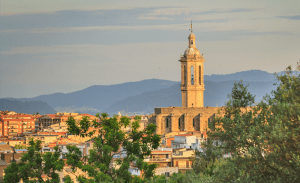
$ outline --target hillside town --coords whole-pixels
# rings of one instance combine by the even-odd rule
[[[50,82],[39,81],[39,92],[48,94],[29,98],[0,98],[0,183],[48,182],[85,183],[97,182],[134,183],[168,183],[261,182],[300,182],[300,63],[294,68],[290,65],[282,72],[266,80],[275,81],[269,93],[261,95],[259,99],[248,90],[249,82],[255,82],[258,90],[267,86],[258,75],[246,83],[237,75],[229,80],[223,78],[213,81],[204,79],[206,56],[209,60],[206,70],[222,70],[222,73],[236,71],[238,66],[246,63],[233,55],[240,54],[248,59],[246,52],[252,52],[251,58],[246,66],[255,68],[261,56],[256,53],[262,42],[253,42],[255,49],[247,42],[247,47],[230,42],[211,44],[206,39],[208,33],[215,39],[231,40],[230,34],[253,36],[257,34],[267,37],[266,31],[251,29],[238,27],[239,31],[230,30],[233,25],[226,16],[213,20],[217,23],[226,22],[216,31],[205,28],[205,22],[212,22],[201,18],[205,15],[248,12],[260,11],[263,7],[230,9],[219,3],[222,9],[181,11],[170,10],[179,6],[175,4],[162,11],[166,5],[161,6],[157,11],[136,17],[136,20],[159,20],[168,21],[181,14],[202,15],[194,21],[202,21],[195,28],[200,29],[202,34],[197,48],[192,19],[185,42],[187,47],[169,62],[166,58],[158,56],[167,50],[175,50],[175,44],[183,44],[182,40],[172,40],[180,35],[177,31],[186,29],[179,24],[174,26],[153,23],[146,29],[144,23],[132,22],[127,21],[125,11],[131,12],[133,8],[111,7],[107,11],[114,11],[108,16],[94,8],[88,17],[102,15],[96,22],[107,26],[103,28],[98,25],[94,27],[84,18],[85,26],[77,26],[71,17],[81,18],[86,12],[83,7],[67,12],[62,9],[47,13],[46,17],[57,16],[53,22],[57,21],[60,14],[66,14],[65,21],[54,27],[29,29],[32,23],[21,30],[29,33],[50,34],[59,33],[63,36],[56,38],[49,36],[49,40],[64,40],[70,30],[74,36],[78,32],[88,32],[91,42],[86,44],[78,39],[86,39],[87,36],[72,37],[72,44],[68,45],[64,41],[54,48],[50,44],[41,49],[37,46],[12,48],[7,51],[1,51],[0,55],[28,54],[48,54],[36,58],[51,59],[49,65],[35,63],[34,70],[56,80],[52,83],[53,90],[44,89]],[[138,81],[108,86],[118,82],[115,77],[122,78],[124,82],[138,78],[159,77],[155,70],[161,70],[172,82],[162,81],[158,82],[148,81],[140,86]],[[21,73],[16,79],[7,81],[27,88],[24,92],[33,96],[29,91],[31,81],[23,82]],[[121,37],[140,39],[133,48],[123,40],[120,48],[113,44]],[[98,41],[95,32],[103,29],[113,35],[104,34],[110,45]],[[288,16],[284,13],[271,17],[278,19],[300,20],[299,15]],[[150,36],[157,29],[169,29],[168,34]],[[123,17],[121,26],[112,26],[112,18]],[[217,54],[217,49],[223,50],[217,59],[223,62],[211,62],[211,56]],[[268,32],[277,36],[286,31],[273,29]],[[124,30],[131,30],[134,24],[134,36],[123,34]],[[88,74],[99,72],[103,75],[94,75],[93,85],[87,82],[93,76]],[[225,60],[223,55],[230,55],[226,47],[236,52]],[[18,33],[18,29],[4,30],[5,34]],[[98,64],[89,64],[90,54],[94,57]],[[84,88],[78,93],[74,92],[80,82]],[[143,47],[145,43],[140,41],[146,37],[151,46]],[[44,13],[34,11],[26,14],[33,16]],[[214,36],[215,32],[228,32],[222,36]],[[154,56],[156,62],[147,62],[149,56]],[[100,77],[107,85],[97,85]],[[273,49],[272,44],[271,37],[266,47]],[[149,33],[149,37],[138,33],[142,30]],[[252,21],[267,19],[263,18],[251,17]],[[62,91],[64,85],[75,87]],[[62,55],[66,61],[54,60]],[[122,34],[116,34],[117,29],[122,29]],[[156,42],[161,41],[162,45],[155,47]],[[298,35],[293,32],[282,36]],[[31,72],[37,79],[41,75]],[[220,93],[227,95],[226,102]],[[269,65],[275,63],[271,56]],[[139,7],[137,11],[145,11],[143,7]],[[69,80],[62,79],[67,76],[73,77]],[[208,56],[204,55],[198,48],[206,52]],[[48,71],[38,70],[44,66]],[[164,39],[169,40],[167,44],[162,43]],[[206,103],[209,99],[217,103]],[[23,44],[34,37],[28,37]],[[177,81],[171,72],[177,74]],[[12,17],[5,22],[14,21]],[[74,67],[82,69],[79,73]],[[124,9],[124,13],[115,13]],[[249,22],[249,26],[253,27],[253,22]],[[23,73],[28,72],[28,65]],[[155,9],[156,5],[147,8]],[[50,68],[54,65],[60,65],[55,68]],[[242,52],[238,47],[244,47]],[[81,57],[76,62],[75,57]],[[67,58],[73,59],[68,63]],[[228,88],[232,89],[228,95]],[[148,73],[147,77],[141,74]],[[136,75],[127,74],[131,72]],[[83,53],[88,50],[88,54]]]
[[[27,152],[27,148],[31,140],[40,140],[42,144],[42,152],[53,152],[55,145],[59,147],[61,154],[60,159],[66,160],[65,154],[69,153],[66,146],[73,145],[79,148],[82,153],[82,156],[88,156],[90,148],[93,148],[93,143],[89,137],[81,137],[73,135],[68,132],[68,127],[66,122],[69,117],[73,117],[76,121],[80,121],[85,115],[91,121],[95,120],[99,123],[99,118],[88,114],[68,113],[44,114],[46,115],[32,114],[27,114],[17,113],[13,111],[0,111],[0,127],[1,131],[0,144],[1,159],[0,170],[0,179],[3,179],[5,168],[10,165],[12,161],[19,161],[23,154]],[[155,175],[165,174],[169,176],[180,171],[184,172],[192,168],[192,162],[190,158],[194,155],[196,149],[197,150],[202,151],[201,143],[204,142],[207,136],[205,131],[179,131],[161,135],[160,145],[157,149],[153,149],[150,156],[145,158],[144,161],[148,163],[155,163],[159,165],[155,170]],[[76,174],[83,174],[83,172],[78,172],[74,175],[69,173],[72,171],[66,166],[60,174],[62,182],[65,175],[70,175],[76,181]],[[141,116],[139,123],[140,126],[138,130],[141,131],[147,127],[149,116]],[[132,167],[129,171],[134,175],[141,176],[142,173],[132,165]],[[130,126],[121,130],[125,132],[130,133]],[[115,155],[114,158],[122,158],[126,155]],[[133,121],[135,116],[127,116]],[[94,130],[91,126],[89,130]]]

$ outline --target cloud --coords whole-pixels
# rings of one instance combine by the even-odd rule
[[[77,28],[80,27],[87,27],[87,29],[106,30],[107,28],[102,26],[116,26],[111,28],[114,30],[117,29],[132,29],[127,26],[144,25],[156,25],[165,24],[164,20],[168,20],[173,19],[173,17],[163,16],[147,15],[154,10],[158,9],[162,9],[175,8],[162,6],[160,7],[153,7],[135,8],[131,9],[127,8],[121,9],[113,9],[105,10],[107,9],[85,10],[73,10],[50,12],[41,12],[19,13],[6,14],[6,16],[0,16],[0,23],[1,21],[0,31],[3,33],[19,33],[25,32],[36,33],[61,32],[81,30],[87,30],[84,28]],[[140,27],[132,27],[135,29],[140,29]],[[8,16],[13,15],[15,16]],[[128,27],[121,27],[126,26]]]
[[[35,54],[52,53],[72,53],[73,51],[74,46],[68,46],[62,45],[64,46],[58,46],[42,47],[38,46],[28,47],[19,47],[11,48],[7,51],[1,51],[0,54],[3,55],[8,55],[25,54]]]
[[[142,19],[157,20],[170,20],[174,18],[162,17],[147,16],[141,16],[139,17],[138,18],[138,19]]]
[[[194,14],[198,14],[202,15],[211,14],[228,13],[232,13],[247,12],[257,11],[259,9],[247,8],[237,8],[231,9],[225,8],[215,9],[207,11],[204,11],[192,9],[187,9],[182,7],[180,8],[176,8],[170,9],[172,8],[164,9],[162,8],[158,9],[154,9],[153,12],[152,12],[147,15],[166,15],[170,16],[179,15],[185,14],[184,15]]]
[[[186,30],[187,26],[187,24],[174,24],[170,25],[150,25],[122,26],[96,26],[76,27],[69,27],[51,28],[31,29],[11,30],[4,30],[0,31],[0,32],[4,34],[19,33],[52,33],[71,32],[87,31],[104,30],[170,30],[168,31],[175,30]]]
[[[150,13],[146,14],[149,15],[156,16],[160,15],[169,16],[179,15],[186,14],[186,15],[190,13],[196,11],[194,10],[190,10],[182,8],[165,9],[159,8],[161,9],[155,9]]]
[[[0,16],[18,16],[29,15],[42,14],[49,15],[47,14],[51,14],[53,15],[58,13],[54,11],[33,11],[31,12],[4,12],[0,13]]]
[[[294,20],[300,20],[300,15],[296,15],[294,16],[279,16],[277,17],[287,19]]]

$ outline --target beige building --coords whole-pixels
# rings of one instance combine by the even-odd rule
[[[158,163],[158,167],[170,167],[173,165],[171,164],[172,158],[172,149],[168,148],[160,148],[162,149],[158,149],[151,151],[151,155],[147,158],[144,159],[144,161],[150,164],[156,163],[157,165]]]
[[[172,162],[174,167],[178,167],[179,171],[185,172],[186,171],[190,169],[192,169],[192,161],[190,161],[190,157],[192,157],[194,155],[195,151],[193,150],[188,150],[185,148],[181,149],[176,149],[174,154],[173,155]]]
[[[222,107],[204,107],[204,63],[204,59],[203,54],[201,55],[199,50],[196,47],[196,38],[192,31],[188,38],[188,47],[183,54],[179,60],[181,64],[181,85],[182,103],[182,107],[177,107],[155,108],[155,113],[149,117],[149,123],[157,124],[156,134],[164,135],[171,132],[190,131],[206,131],[208,128],[208,124],[214,117],[218,112],[218,110],[222,110]]]
[[[41,140],[42,144],[42,145],[46,145],[60,138],[60,135],[55,134],[55,135],[50,134],[48,135],[39,135],[35,134],[35,135],[26,136],[26,145],[29,146],[29,142],[30,142],[32,138],[34,141]]]

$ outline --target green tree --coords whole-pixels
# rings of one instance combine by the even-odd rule
[[[41,151],[41,141],[35,141],[31,140],[28,148],[28,152],[23,155],[19,163],[12,162],[12,164],[8,166],[5,170],[4,182],[11,183],[16,183],[22,180],[26,183],[32,182],[47,183],[60,183],[59,175],[55,171],[61,171],[64,166],[63,160],[59,160],[60,153],[58,147],[56,146],[53,153],[49,152],[42,154]],[[42,175],[45,175],[45,181],[42,177]]]
[[[14,148],[17,149],[27,149],[27,146],[25,145],[17,144],[17,146],[16,144]]]
[[[263,101],[255,105],[253,96],[248,92],[247,87],[240,82],[234,84],[233,90],[229,96],[230,98],[225,107],[224,116],[216,118],[214,122],[216,126],[215,131],[209,133],[209,138],[214,139],[218,139],[223,142],[219,147],[221,153],[232,152],[232,158],[227,158],[225,163],[216,172],[215,180],[221,182],[300,182],[300,122],[300,77],[299,72],[293,73],[291,67],[287,67],[285,75],[277,76],[279,83],[277,88],[271,95],[266,95]]]
[[[143,171],[144,179],[150,179],[153,175],[153,171],[157,165],[153,164],[149,164],[143,161],[145,157],[151,155],[151,149],[155,149],[159,146],[160,138],[159,136],[154,134],[156,129],[155,124],[149,124],[146,129],[138,132],[140,116],[136,116],[135,121],[131,123],[129,117],[122,117],[119,119],[115,116],[109,119],[106,113],[105,113],[95,115],[100,118],[100,122],[94,121],[90,123],[88,117],[84,118],[78,123],[71,117],[67,120],[68,129],[71,134],[78,135],[84,137],[88,136],[92,137],[96,131],[89,131],[89,127],[93,126],[98,129],[98,135],[92,138],[94,145],[88,157],[84,157],[84,160],[81,160],[81,154],[77,147],[68,146],[69,153],[67,156],[67,164],[72,166],[73,169],[78,168],[88,173],[88,177],[79,176],[77,179],[81,182],[103,182],[107,181],[112,182],[142,182],[142,179],[135,176],[132,176],[129,170],[132,165],[136,166],[139,170]],[[131,125],[131,131],[127,134],[123,129]],[[123,155],[124,157],[119,158],[114,161],[114,155]]]

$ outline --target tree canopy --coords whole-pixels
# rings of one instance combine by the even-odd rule
[[[231,153],[232,157],[227,159],[225,163],[215,173],[215,178],[221,182],[300,182],[300,125],[299,121],[300,117],[300,76],[298,72],[294,72],[288,67],[285,75],[277,76],[279,83],[277,89],[270,95],[266,95],[263,101],[255,105],[254,97],[247,91],[247,87],[240,82],[234,85],[232,92],[229,96],[230,100],[226,103],[224,116],[217,116],[212,124],[216,126],[209,126],[216,129],[208,134],[212,140],[219,140],[223,142],[218,148],[220,153]],[[211,156],[208,152],[206,155]]]
[[[59,183],[60,181],[59,176],[57,172],[62,170],[64,166],[63,160],[59,159],[60,155],[59,150],[57,146],[54,148],[54,152],[47,152],[42,155],[41,148],[41,141],[39,140],[35,142],[32,139],[28,148],[28,152],[24,154],[21,158],[20,162],[16,163],[14,160],[5,170],[4,183],[18,183],[21,179],[25,183],[33,183],[37,182],[42,183]]]
[[[80,182],[99,182],[103,181],[122,182],[140,182],[142,179],[136,176],[132,176],[128,169],[135,167],[142,171],[144,180],[153,177],[153,171],[157,165],[144,162],[144,157],[150,155],[152,149],[156,149],[159,145],[160,140],[160,136],[154,134],[156,127],[154,124],[149,124],[143,131],[138,131],[139,126],[140,117],[136,115],[134,122],[130,122],[129,117],[121,117],[119,120],[117,116],[109,118],[106,113],[105,113],[95,115],[99,117],[100,123],[95,120],[91,123],[89,122],[88,118],[83,118],[78,125],[72,117],[67,122],[69,128],[69,132],[76,135],[85,136],[92,136],[97,132],[97,136],[91,139],[94,144],[94,148],[90,152],[89,156],[85,156],[83,160],[80,159],[81,154],[77,147],[68,147],[69,153],[67,156],[67,164],[71,165],[74,168],[79,168],[88,173],[88,177],[81,176],[77,177]],[[93,126],[98,130],[89,131],[89,127]],[[130,126],[130,133],[123,130]],[[114,159],[114,155],[119,155],[118,158]]]

